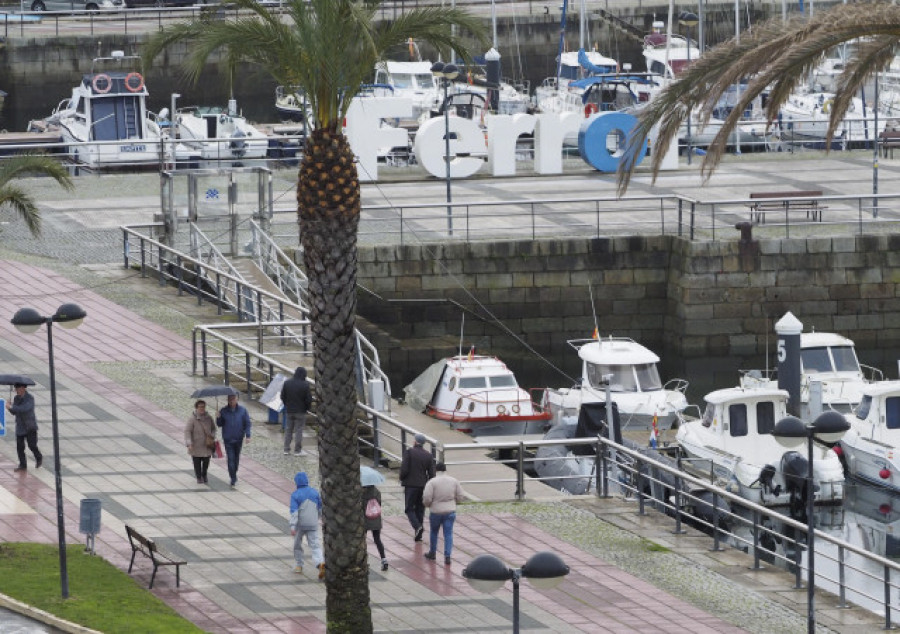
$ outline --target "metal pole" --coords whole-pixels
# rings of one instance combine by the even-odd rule
[[[48,317],[46,320],[48,332],[48,350],[50,382],[52,433],[54,457],[55,482],[57,514],[59,561],[61,589],[62,598],[66,600],[69,596],[65,537],[65,523],[62,488],[57,407],[55,373],[52,337],[52,318]]]
[[[687,152],[687,162],[690,167],[692,162],[691,153],[691,122],[692,110],[689,110],[687,114],[687,126],[686,130],[687,134],[686,144]],[[687,50],[687,67],[690,67],[691,29],[692,28],[688,27]]]
[[[808,613],[807,617],[808,629],[808,634],[815,634],[815,552],[814,502],[813,479],[814,475],[813,464],[813,430],[808,425],[807,432],[808,455],[807,504],[807,516],[808,532],[807,536],[808,556],[807,607]]]
[[[521,569],[515,569],[512,571],[513,593],[513,634],[519,634],[519,582],[521,574]]]
[[[446,197],[447,203],[447,219],[448,235],[453,236],[451,182],[450,153],[449,109],[448,108],[448,86],[449,80],[446,78],[442,78],[444,93],[445,142]]]

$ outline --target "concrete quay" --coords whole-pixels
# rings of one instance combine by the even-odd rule
[[[26,184],[40,199],[47,232],[42,240],[30,240],[7,211],[0,212],[0,284],[7,289],[7,313],[27,304],[50,313],[64,301],[76,301],[90,315],[79,330],[59,331],[55,340],[67,536],[71,544],[85,539],[77,533],[80,499],[101,498],[104,512],[96,552],[124,570],[131,555],[123,525],[129,522],[187,560],[179,590],[170,571],[160,571],[153,591],[198,626],[210,632],[324,632],[324,587],[308,574],[293,574],[286,510],[294,472],[305,468],[316,482],[318,469],[313,429],[305,442],[310,458],[282,456],[280,427],[265,424],[266,411],[250,402],[255,436],[243,453],[238,490],[229,490],[224,465],[213,461],[209,486],[196,485],[182,439],[183,422],[193,406],[189,394],[203,381],[190,375],[190,329],[214,319],[213,310],[122,267],[119,224],[150,221],[158,206],[158,179],[152,174],[80,176],[73,196],[34,180]],[[799,632],[805,628],[805,591],[793,589],[793,576],[773,568],[753,571],[748,557],[735,551],[710,552],[710,539],[694,531],[673,536],[671,522],[653,513],[639,517],[634,504],[620,499],[571,498],[546,502],[470,502],[460,508],[453,561],[449,567],[425,561],[402,512],[402,494],[395,472],[386,471],[384,539],[391,567],[385,574],[378,570],[374,547],[370,546],[370,585],[375,626],[378,631],[509,631],[512,614],[511,587],[487,596],[473,591],[460,575],[467,561],[487,551],[518,567],[537,550],[550,549],[562,555],[573,571],[558,589],[543,593],[521,583],[523,631],[685,632]],[[823,160],[729,164],[703,188],[695,170],[664,174],[656,187],[640,176],[641,187],[700,192],[711,197],[734,197],[751,182],[783,187],[859,190],[872,185],[865,158],[834,156]],[[56,542],[53,473],[46,468],[15,475],[15,445],[9,436],[0,443],[0,540]],[[6,371],[32,375],[46,465],[51,464],[46,339],[42,333],[23,337],[6,320],[0,318],[0,353]],[[460,196],[526,196],[568,188],[613,189],[613,177],[587,172],[562,178],[479,179],[453,186]],[[832,596],[818,596],[819,632],[869,632],[881,627],[882,620],[860,609],[837,610]],[[441,198],[443,183],[415,181],[365,187],[367,199],[376,193]],[[133,572],[140,584],[148,582],[150,569],[140,561]],[[883,188],[896,181],[898,163],[883,171]],[[278,174],[287,188],[293,173]],[[77,578],[69,580],[74,594],[78,592]]]

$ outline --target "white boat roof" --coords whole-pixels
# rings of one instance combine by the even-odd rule
[[[717,390],[706,394],[704,398],[705,402],[718,405],[730,402],[765,400],[782,400],[787,401],[789,397],[788,391],[772,387],[755,387],[749,388],[734,387]]]
[[[472,376],[495,376],[499,374],[506,374],[513,375],[512,371],[508,369],[506,365],[496,357],[476,355],[470,360],[467,355],[462,355],[449,358],[445,360],[447,366],[456,373]]]
[[[865,385],[862,390],[863,394],[876,398],[892,394],[893,392],[900,396],[900,380],[892,380],[888,381],[879,381]]]
[[[836,333],[819,332],[801,333],[801,348],[833,347],[842,346],[854,347],[854,341]]]
[[[585,51],[588,61],[597,66],[618,66],[617,60],[606,56],[596,51]],[[578,59],[578,51],[569,51],[561,54],[560,59],[561,63],[566,66],[576,67],[580,66]]]
[[[657,363],[661,360],[655,353],[633,340],[625,338],[607,338],[589,341],[578,347],[575,341],[569,341],[570,345],[578,348],[579,357],[586,362],[601,365],[639,365]]]
[[[411,62],[385,61],[378,64],[377,68],[385,70],[390,74],[426,74],[431,75],[432,62]]]

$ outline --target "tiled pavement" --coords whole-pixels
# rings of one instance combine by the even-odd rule
[[[84,542],[78,531],[80,499],[99,498],[102,502],[102,528],[96,543],[97,553],[125,570],[131,555],[123,525],[130,523],[191,563],[182,570],[182,587],[175,588],[173,573],[164,569],[158,574],[154,592],[203,629],[213,632],[323,632],[325,587],[309,574],[295,575],[292,570],[291,541],[286,529],[286,503],[293,486],[289,479],[246,456],[242,461],[238,490],[230,491],[222,461],[213,461],[209,486],[196,486],[182,440],[182,419],[100,372],[105,363],[177,362],[189,359],[191,343],[51,271],[16,262],[0,261],[0,287],[7,289],[6,316],[0,316],[0,356],[4,371],[27,374],[38,382],[31,390],[37,400],[45,468],[22,475],[15,473],[15,443],[10,434],[0,445],[0,540],[57,542],[52,452],[45,331],[23,336],[8,321],[17,306],[32,306],[49,315],[64,301],[78,302],[90,315],[78,330],[54,329],[54,336],[67,537],[69,543]],[[741,630],[666,593],[510,513],[462,513],[458,518],[453,565],[434,564],[422,558],[422,544],[414,544],[400,506],[396,475],[391,473],[385,487],[388,515],[383,533],[391,569],[382,574],[370,543],[370,583],[374,621],[378,631],[509,631],[512,611],[510,585],[493,595],[477,594],[461,576],[462,567],[477,554],[490,552],[517,566],[538,548],[559,552],[573,570],[558,590],[543,592],[521,583],[522,630],[557,631],[729,632]],[[264,412],[251,403],[258,444],[281,438],[276,426],[262,424]],[[138,560],[134,576],[148,582],[150,567]],[[666,605],[665,614],[647,607],[650,596],[654,605]],[[73,595],[78,593],[78,578],[69,580]],[[197,382],[177,371],[181,382]]]

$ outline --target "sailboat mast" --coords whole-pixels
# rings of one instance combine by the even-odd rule
[[[568,4],[568,0],[563,0],[562,9],[559,41],[557,62],[556,81],[557,88],[559,85],[560,76],[561,74],[562,56],[564,49],[565,39],[566,17]]]

